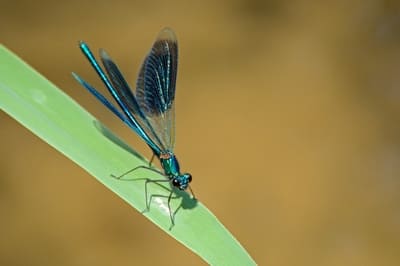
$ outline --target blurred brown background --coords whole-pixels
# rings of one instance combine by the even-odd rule
[[[140,63],[161,28],[168,25],[176,31],[180,46],[180,59],[177,94],[177,152],[182,169],[194,175],[193,187],[197,195],[241,242],[260,265],[400,265],[400,5],[398,1],[337,1],[333,2],[232,0],[218,1],[3,1],[0,10],[0,42],[11,49],[91,112],[131,145],[148,157],[152,154],[142,141],[72,79],[70,72],[75,71],[99,88],[104,89],[77,47],[77,40],[85,39],[94,50],[104,47],[119,64],[130,83],[134,84]],[[0,203],[0,265],[203,265],[202,260],[162,232],[85,172],[5,114],[1,112]]]

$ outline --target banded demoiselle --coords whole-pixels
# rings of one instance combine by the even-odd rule
[[[153,155],[148,166],[139,166],[119,176],[112,176],[118,179],[140,168],[145,168],[159,173],[168,178],[160,180],[146,179],[145,190],[146,208],[149,209],[150,202],[148,201],[147,186],[148,182],[170,182],[172,186],[180,190],[190,189],[193,199],[194,195],[189,185],[193,177],[188,173],[181,173],[178,161],[173,152],[175,140],[175,124],[174,103],[178,61],[178,48],[176,36],[171,28],[164,28],[158,35],[150,51],[145,58],[138,75],[135,95],[132,91],[117,66],[106,52],[100,48],[100,56],[105,72],[97,61],[87,44],[81,40],[79,47],[101,79],[104,84],[118,105],[120,110],[103,96],[100,92],[76,74],[72,73],[78,82],[91,93],[113,113],[132,129],[145,141],[152,151]],[[150,166],[155,155],[158,157],[164,172],[160,172]],[[173,194],[172,188],[167,200],[172,227],[174,223],[174,216],[171,210],[170,202]]]

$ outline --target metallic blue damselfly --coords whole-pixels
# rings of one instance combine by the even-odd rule
[[[104,50],[100,49],[100,57],[104,67],[104,71],[85,42],[81,41],[79,47],[101,79],[104,84],[118,105],[119,109],[104,97],[100,92],[76,74],[72,73],[78,82],[91,93],[113,113],[140,136],[152,150],[153,154],[150,165],[155,155],[159,160],[164,172],[160,172],[153,168],[146,166],[139,166],[119,176],[112,176],[119,179],[129,173],[141,168],[145,168],[161,174],[168,178],[160,180],[146,179],[145,188],[146,208],[149,209],[150,202],[148,201],[147,186],[148,182],[170,182],[172,186],[180,190],[189,189],[193,197],[195,197],[189,185],[193,177],[187,173],[181,173],[178,161],[173,152],[175,140],[175,123],[174,104],[178,59],[178,48],[176,36],[171,29],[165,28],[158,35],[150,51],[145,58],[138,75],[135,94],[133,93],[117,66]],[[172,227],[174,223],[174,216],[171,210],[170,202],[173,194],[172,188],[168,198],[168,205]]]

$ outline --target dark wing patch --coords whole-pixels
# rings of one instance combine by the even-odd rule
[[[137,82],[136,98],[142,111],[149,116],[158,116],[168,111],[172,107],[175,95],[178,58],[178,47],[176,38],[172,30],[167,28],[161,31],[150,52],[147,56],[141,68]]]

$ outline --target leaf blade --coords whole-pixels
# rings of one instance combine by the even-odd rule
[[[146,163],[140,155],[112,133],[72,99],[43,77],[15,55],[0,45],[0,108],[46,142],[79,165],[136,209],[141,211],[145,208],[144,191],[144,186],[138,182],[123,182],[109,177],[110,173],[117,173]],[[151,211],[144,215],[168,234],[197,254],[210,264],[217,265],[255,265],[254,261],[243,247],[204,205],[199,202],[196,206],[190,206],[190,201],[182,194],[182,203],[189,202],[188,206],[180,208],[176,215],[176,225],[172,230],[168,230],[170,225],[169,215],[165,200],[160,199],[151,205]],[[134,176],[161,179],[155,173],[139,172]],[[157,186],[152,186],[151,194],[165,194],[165,190]]]

